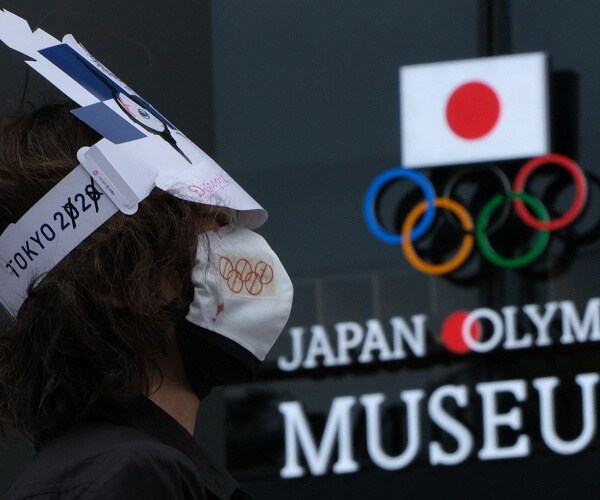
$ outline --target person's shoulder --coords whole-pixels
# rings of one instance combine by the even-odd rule
[[[202,499],[206,497],[205,488],[193,462],[180,451],[163,443],[151,441],[134,441],[120,444],[104,452],[98,459],[100,463],[100,473],[89,487],[84,498],[89,499],[162,499]]]
[[[55,500],[71,498],[92,499],[136,499],[173,498],[205,499],[205,488],[192,461],[182,452],[147,435],[134,429],[106,423],[87,423],[52,441],[38,453],[31,464],[17,480],[8,494],[7,500],[33,499],[38,500]]]

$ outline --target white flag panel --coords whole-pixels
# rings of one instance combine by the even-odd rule
[[[549,152],[548,71],[547,55],[542,52],[509,56],[501,56],[400,67],[401,152],[402,166],[412,168],[449,165],[538,156]]]

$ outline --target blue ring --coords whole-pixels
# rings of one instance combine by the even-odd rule
[[[376,200],[379,193],[380,189],[392,181],[399,179],[405,179],[413,181],[420,188],[424,195],[427,204],[427,208],[421,220],[410,233],[410,241],[414,241],[424,234],[429,228],[433,222],[435,211],[434,202],[435,194],[432,186],[425,176],[415,171],[404,169],[400,167],[394,167],[379,174],[370,185],[366,193],[363,204],[363,214],[365,222],[369,229],[375,237],[384,243],[391,245],[398,246],[402,244],[402,236],[398,234],[394,234],[387,231],[382,227],[377,219],[376,210]]]

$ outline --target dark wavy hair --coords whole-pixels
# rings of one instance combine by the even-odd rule
[[[148,392],[157,368],[165,337],[174,325],[173,309],[186,310],[189,303],[190,278],[200,233],[214,228],[221,214],[218,209],[183,201],[155,188],[132,217],[117,213],[82,243],[57,266],[32,288],[16,319],[3,327],[0,337],[0,432],[13,425],[29,442],[35,445],[87,417],[99,404],[125,402]],[[100,137],[70,113],[71,104],[50,104],[6,119],[0,126],[0,233],[12,222],[16,221],[53,186],[77,165],[76,154],[79,148],[94,144]]]

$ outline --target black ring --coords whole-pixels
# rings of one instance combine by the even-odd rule
[[[502,170],[495,165],[486,165],[479,168],[496,175],[503,189],[505,200],[509,200],[509,195],[512,188],[509,180]],[[458,181],[463,177],[473,172],[473,170],[465,169],[461,169],[450,178],[444,187],[443,198],[451,198],[452,193]],[[499,219],[486,230],[486,234],[492,234],[498,230],[506,221],[510,214],[511,208],[510,202],[503,204]],[[448,211],[443,211],[444,215],[449,222],[455,227],[464,231],[464,230],[451,215]]]

